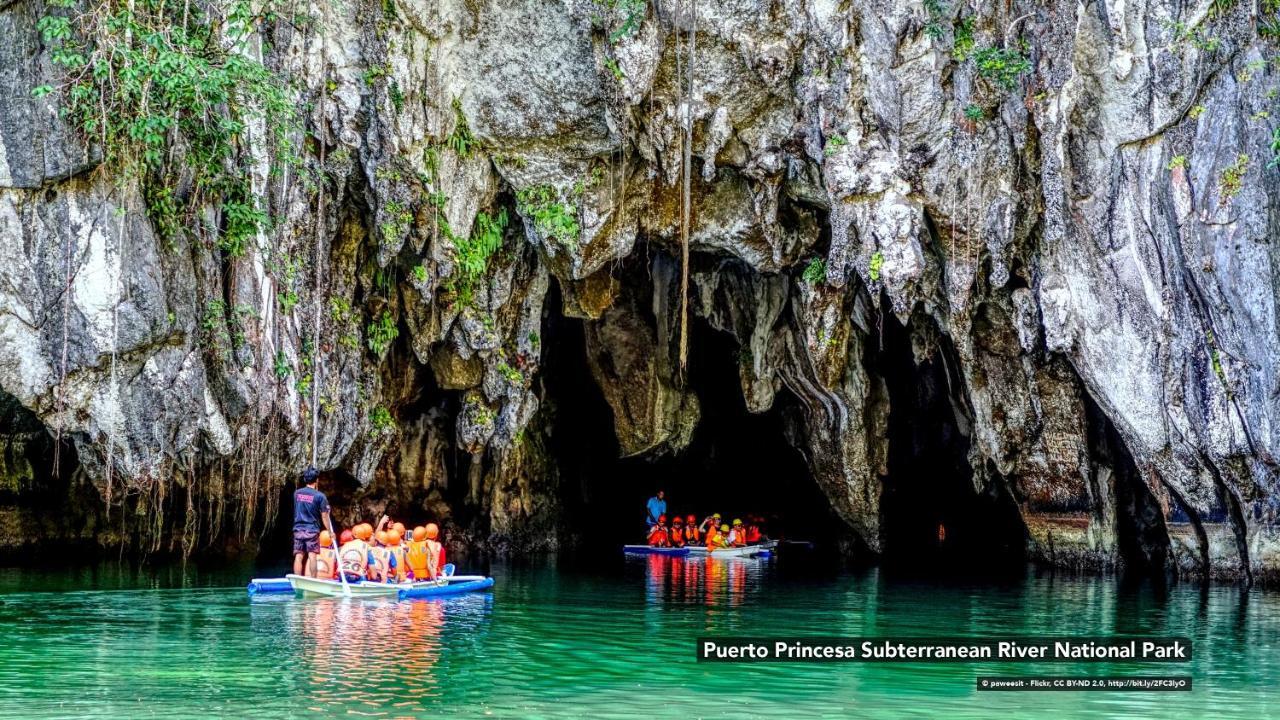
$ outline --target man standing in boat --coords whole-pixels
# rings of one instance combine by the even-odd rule
[[[293,540],[294,565],[293,570],[295,575],[315,576],[315,560],[319,552],[319,532],[330,525],[330,507],[326,495],[318,490],[318,471],[313,467],[308,467],[302,474],[302,486],[293,495],[294,507]]]
[[[666,514],[667,507],[664,497],[664,490],[658,489],[654,497],[651,497],[647,502],[647,524],[651,528],[659,523],[659,519]]]

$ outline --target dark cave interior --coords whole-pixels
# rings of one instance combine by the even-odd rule
[[[885,566],[908,571],[922,566],[932,572],[977,564],[985,566],[1014,566],[1025,560],[1025,529],[1013,498],[996,490],[976,492],[967,456],[970,442],[957,415],[965,411],[949,390],[961,381],[954,375],[957,362],[946,355],[951,349],[944,343],[918,365],[914,361],[909,329],[888,313],[881,322],[880,337],[872,339],[867,366],[885,378],[890,398],[888,430],[888,475],[884,480],[881,510]]]
[[[583,321],[560,314],[559,290],[553,288],[546,303],[544,378],[548,396],[557,399],[549,447],[561,471],[567,524],[591,545],[603,544],[616,553],[618,544],[644,542],[644,502],[660,488],[665,492],[670,515],[703,517],[718,511],[726,522],[749,515],[763,516],[770,536],[809,540],[828,540],[843,534],[842,524],[812,479],[802,454],[786,442],[785,414],[794,410],[796,400],[785,389],[778,394],[773,408],[759,415],[748,412],[738,380],[739,344],[728,334],[715,330],[701,318],[691,317],[688,384],[697,394],[702,414],[689,446],[680,451],[621,458],[612,413],[590,372],[585,355]]]

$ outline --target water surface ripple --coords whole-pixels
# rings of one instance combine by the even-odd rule
[[[242,574],[201,573],[178,568],[140,574],[115,568],[70,571],[0,570],[0,630],[10,651],[0,669],[0,716],[29,718],[350,717],[686,718],[715,717],[1015,718],[1084,717],[1268,718],[1280,716],[1280,595],[1225,586],[1123,590],[1110,578],[1057,578],[1032,574],[1008,583],[970,584],[895,581],[875,572],[820,576],[789,571],[786,556],[771,561],[656,558],[621,559],[587,568],[552,562],[536,567],[495,564],[493,593],[427,601],[295,599],[290,596],[245,597]],[[1035,665],[712,664],[694,662],[694,638],[710,635],[1101,635],[1110,634],[1186,635],[1194,641],[1196,658],[1185,666],[1119,664]],[[975,677],[990,674],[1157,674],[1185,669],[1195,680],[1193,693],[976,693]]]

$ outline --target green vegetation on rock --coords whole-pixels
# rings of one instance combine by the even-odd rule
[[[458,265],[457,276],[453,283],[453,288],[461,304],[468,305],[473,301],[475,291],[481,281],[487,276],[490,260],[503,245],[504,233],[508,223],[508,216],[505,209],[499,209],[496,214],[479,213],[476,218],[473,231],[469,237],[461,238],[449,233],[454,246]]]
[[[580,228],[577,218],[577,209],[572,204],[562,201],[554,187],[547,185],[537,185],[517,192],[517,199],[521,211],[533,219],[536,230],[547,240],[557,242],[566,247],[576,247],[579,238]]]
[[[212,241],[231,258],[243,255],[268,223],[266,200],[251,188],[248,143],[257,144],[265,153],[273,142],[278,160],[300,166],[293,150],[293,135],[299,125],[295,104],[286,82],[247,51],[256,28],[271,8],[256,8],[246,0],[214,0],[206,4],[176,3],[159,0],[107,0],[81,9],[73,0],[49,0],[50,13],[39,19],[38,28],[63,76],[58,86],[40,86],[33,91],[38,96],[59,92],[62,113],[103,152],[104,163],[126,177],[140,180],[151,220],[171,246],[179,239]],[[197,210],[210,204],[222,207],[221,227],[209,227]],[[249,122],[260,121],[270,137],[250,137]]]
[[[802,279],[806,282],[812,285],[817,285],[825,282],[826,278],[827,268],[825,260],[821,258],[815,257],[807,265],[802,274]]]
[[[1021,75],[1031,70],[1031,63],[1021,50],[992,47],[984,47],[974,53],[973,58],[979,74],[1007,91],[1016,90],[1018,79]]]
[[[870,279],[874,282],[879,281],[884,260],[883,255],[881,251],[876,251],[871,257],[869,263],[868,272]]]

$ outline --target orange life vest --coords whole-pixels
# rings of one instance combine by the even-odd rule
[[[688,544],[697,544],[701,542],[701,536],[697,527],[693,526],[687,526],[685,530],[686,540]]]
[[[665,529],[661,526],[654,526],[648,537],[648,544],[653,547],[664,547],[669,545],[667,533]]]
[[[369,545],[361,540],[357,539],[344,544],[339,552],[340,565],[343,572],[363,578],[367,576],[368,564]]]
[[[371,578],[381,581],[384,580],[389,569],[389,548],[385,546],[373,546],[372,550],[375,566],[369,569]]]
[[[337,552],[333,547],[321,548],[316,558],[315,572],[317,578],[326,579],[332,579],[336,577],[337,556]]]
[[[669,536],[669,542],[674,547],[683,547],[685,544],[685,529],[681,526],[673,526],[670,531]]]
[[[739,526],[731,530],[727,544],[733,547],[742,547],[746,545],[746,534],[742,527]]]
[[[406,548],[402,545],[397,545],[387,547],[388,558],[395,558],[395,565],[394,576],[397,581],[404,581],[407,577],[407,557]]]
[[[712,530],[707,534],[706,546],[708,550],[712,550],[727,547],[727,543],[725,537],[717,530]]]
[[[421,541],[411,541],[407,543],[405,555],[407,564],[416,579],[429,579],[428,562],[430,551],[427,540]]]
[[[747,527],[746,539],[749,544],[755,544],[761,542],[761,532],[759,527],[755,525],[752,525]]]

